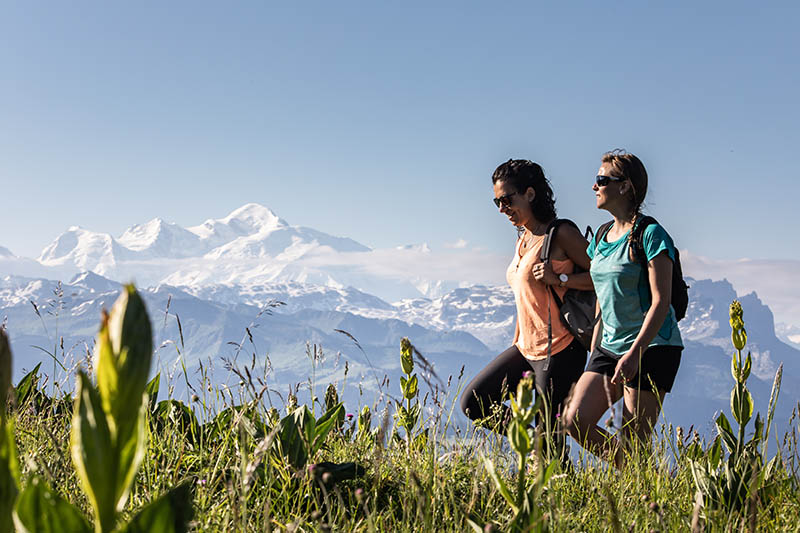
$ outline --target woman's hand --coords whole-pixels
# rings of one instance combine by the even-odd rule
[[[616,365],[614,374],[611,379],[611,384],[625,384],[636,376],[639,370],[639,360],[633,352],[631,351],[622,356]]]
[[[547,285],[558,285],[560,281],[558,277],[554,272],[550,263],[544,263],[540,262],[535,264],[532,269],[532,272],[535,279],[542,282]]]

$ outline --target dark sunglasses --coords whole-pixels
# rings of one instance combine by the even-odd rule
[[[596,185],[603,187],[607,185],[612,181],[618,182],[625,181],[627,178],[613,176],[609,176],[597,175],[596,178]]]
[[[517,192],[513,192],[493,199],[494,204],[499,208],[501,204],[505,207],[509,207],[512,201],[511,198],[515,195],[520,193]]]

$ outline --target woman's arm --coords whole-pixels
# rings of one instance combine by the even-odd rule
[[[583,290],[590,290],[594,288],[589,272],[590,260],[586,252],[588,243],[579,230],[570,224],[562,224],[558,229],[550,258],[557,260],[569,259],[588,272],[573,274],[568,274],[568,280],[565,285],[568,288]],[[534,269],[534,277],[541,280],[548,285],[561,285],[558,277],[553,271],[551,265],[543,265],[542,271],[539,275]]]
[[[640,356],[648,347],[667,317],[671,300],[672,274],[673,263],[666,250],[664,250],[648,262],[648,278],[651,294],[651,305],[644,318],[642,326],[630,350],[621,358],[616,367],[611,383],[622,383],[635,376],[638,371]]]
[[[596,301],[595,317],[597,317],[597,321],[593,330],[592,339],[590,349],[590,354],[594,352],[597,346],[599,345],[602,332],[602,320],[600,317],[600,308],[599,301]]]

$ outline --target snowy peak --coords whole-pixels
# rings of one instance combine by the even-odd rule
[[[4,247],[0,246],[0,257],[6,257],[11,258],[15,257],[13,253],[11,251]]]
[[[105,293],[119,290],[120,284],[89,271],[76,275],[68,284],[68,285],[85,289],[91,293]]]
[[[138,252],[144,257],[164,257],[173,258],[191,257],[204,254],[205,247],[197,235],[176,224],[167,222],[159,218],[155,218],[144,224],[136,225],[126,230],[118,240],[120,244],[133,251]]]
[[[288,224],[269,209],[256,203],[249,203],[235,210],[223,219],[208,219],[201,225],[188,228],[188,230],[207,242],[210,248],[214,248],[240,237],[263,233],[269,233],[277,229],[288,226]]]
[[[68,264],[72,264],[83,270],[93,269],[97,272],[102,273],[113,267],[118,259],[125,257],[124,248],[117,243],[110,234],[93,232],[73,225],[43,250],[39,258],[39,262],[47,266],[58,266]]]

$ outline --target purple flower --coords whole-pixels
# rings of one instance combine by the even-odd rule
[[[351,413],[347,413],[346,418],[349,420],[353,420],[351,419],[355,416]]]
[[[528,370],[528,371],[523,372],[522,376],[524,379],[533,378],[534,375],[532,371]]]

